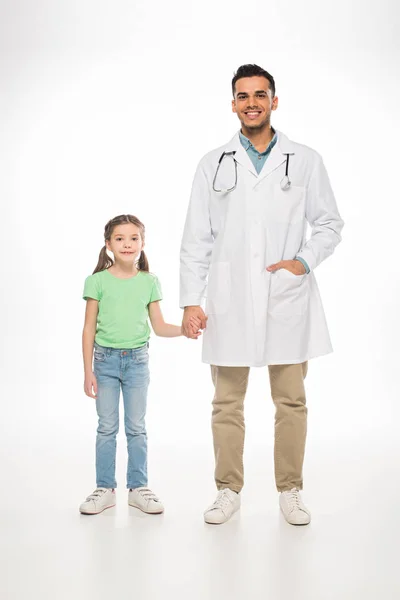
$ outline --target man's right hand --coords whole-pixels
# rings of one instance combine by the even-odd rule
[[[201,306],[189,306],[184,308],[184,311],[182,325],[182,331],[185,336],[192,339],[197,339],[200,331],[206,328],[207,317],[204,312]],[[193,326],[191,326],[190,321],[193,317],[198,319],[200,322],[200,328],[196,331],[193,330]]]

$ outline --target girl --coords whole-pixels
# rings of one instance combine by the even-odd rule
[[[162,298],[159,281],[156,276],[150,273],[147,259],[143,250],[145,241],[145,228],[139,219],[131,215],[120,215],[107,222],[104,234],[105,244],[100,253],[98,263],[93,274],[86,279],[83,297],[87,302],[83,334],[84,388],[86,395],[95,399],[98,418],[96,445],[96,467],[97,489],[79,506],[82,514],[97,514],[115,505],[115,477],[116,437],[119,427],[119,395],[122,388],[125,416],[124,420],[128,452],[127,483],[129,504],[147,513],[161,513],[165,510],[157,496],[148,488],[147,473],[147,437],[145,425],[146,401],[149,382],[148,351],[150,332],[148,316],[156,336],[175,337],[182,335],[181,327],[164,322],[159,302]],[[193,335],[199,328],[199,323],[192,320]],[[108,256],[107,250],[113,253],[114,261]],[[94,368],[92,371],[93,351],[94,355]]]

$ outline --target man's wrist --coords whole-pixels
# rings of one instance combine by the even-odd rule
[[[310,273],[310,269],[306,261],[302,258],[298,256],[296,256],[294,260],[296,260],[300,262],[304,267],[305,268],[305,272],[306,274]]]

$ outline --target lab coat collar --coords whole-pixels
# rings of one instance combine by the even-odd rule
[[[259,175],[257,173],[253,164],[244,147],[242,146],[238,131],[225,148],[225,152],[236,151],[235,157],[236,161],[251,172],[255,178],[255,184],[259,183],[259,182],[271,173],[284,162],[286,162],[286,154],[295,155],[295,145],[281,132],[276,130],[278,141],[272,149],[270,154],[266,161]]]
[[[262,180],[269,175],[274,171],[281,165],[286,162],[288,153],[290,155],[295,154],[295,147],[293,143],[282,133],[278,131],[278,140],[276,144],[272,150],[261,171],[258,177],[257,183]]]
[[[256,179],[258,176],[253,164],[247,152],[241,143],[240,139],[239,132],[237,132],[230,142],[226,146],[224,152],[235,152],[235,160],[253,174]]]

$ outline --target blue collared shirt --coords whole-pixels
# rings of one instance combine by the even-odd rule
[[[270,143],[266,149],[263,153],[258,152],[249,139],[240,132],[239,133],[240,141],[242,145],[245,149],[253,164],[258,175],[261,171],[272,149],[275,145],[277,141],[277,135],[274,131],[274,136]]]
[[[241,131],[239,133],[240,141],[242,145],[246,151],[254,166],[257,173],[259,175],[266,161],[277,141],[277,134],[274,130],[274,136],[265,151],[261,153],[257,151],[251,142],[247,137],[243,135]],[[295,259],[301,262],[305,268],[307,274],[311,271],[306,261],[302,258],[296,256]]]

